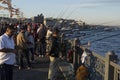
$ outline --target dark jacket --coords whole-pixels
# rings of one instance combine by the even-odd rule
[[[50,56],[55,57],[59,57],[59,46],[60,44],[57,36],[52,36],[52,48],[51,46]]]

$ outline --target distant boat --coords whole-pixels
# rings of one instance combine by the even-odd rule
[[[114,29],[110,28],[104,28],[104,31],[112,31]]]
[[[68,28],[63,27],[63,28],[60,29],[62,30],[66,30],[64,31],[70,30],[72,29],[68,27]]]

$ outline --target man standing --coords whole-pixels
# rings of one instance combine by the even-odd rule
[[[31,57],[30,57],[32,62],[34,62],[34,39],[31,27],[27,27],[27,31],[26,34],[28,42],[27,44],[29,51],[30,54],[31,52]]]
[[[81,45],[81,43],[79,39],[75,39],[74,49],[75,53],[74,55],[75,57],[73,62],[75,71],[76,71],[78,67],[82,65],[81,58],[84,51],[84,49]]]
[[[9,25],[7,25],[7,27],[6,32],[2,35],[0,37],[0,80],[12,80],[13,74],[13,66],[15,62],[15,56],[16,50],[14,48],[15,44],[14,43],[13,37],[12,37],[14,33],[14,27]]]
[[[41,57],[45,56],[46,52],[46,32],[47,34],[46,26],[44,24],[40,24],[40,25],[37,31],[38,36],[38,40],[40,51],[40,55],[38,56],[43,56]]]
[[[17,36],[17,44],[19,56],[20,65],[19,68],[20,69],[24,68],[24,64],[23,61],[24,63],[23,59],[25,56],[27,63],[27,69],[30,69],[31,66],[29,58],[29,52],[27,44],[28,40],[27,42],[27,38],[25,34],[26,30],[25,32],[25,26],[21,26],[19,34]]]

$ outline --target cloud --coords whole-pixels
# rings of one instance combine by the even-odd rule
[[[71,7],[76,8],[94,8],[106,6],[111,6],[111,5],[115,6],[119,6],[120,4],[120,0],[97,0],[99,1],[94,1],[83,3],[71,4]]]
[[[103,0],[99,1],[95,1],[95,3],[108,4],[117,5],[115,4],[120,4],[120,0]]]
[[[102,4],[96,3],[85,3],[87,4],[82,4],[78,7],[87,8],[89,8],[98,7]]]
[[[100,7],[102,5],[98,3],[83,3],[81,4],[75,4],[71,5],[71,7],[76,8],[93,8]]]
[[[102,3],[108,3],[106,4],[113,3],[111,4],[116,3],[120,3],[120,0],[101,0],[103,1],[98,1]]]

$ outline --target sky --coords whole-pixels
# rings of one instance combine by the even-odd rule
[[[46,19],[46,17],[61,18],[73,19],[77,20],[81,20],[89,24],[106,25],[118,25],[119,27],[120,23],[120,0],[12,0],[13,7],[18,8],[23,12],[25,17],[30,17],[37,16],[39,14],[43,13],[43,14],[45,17]]]

